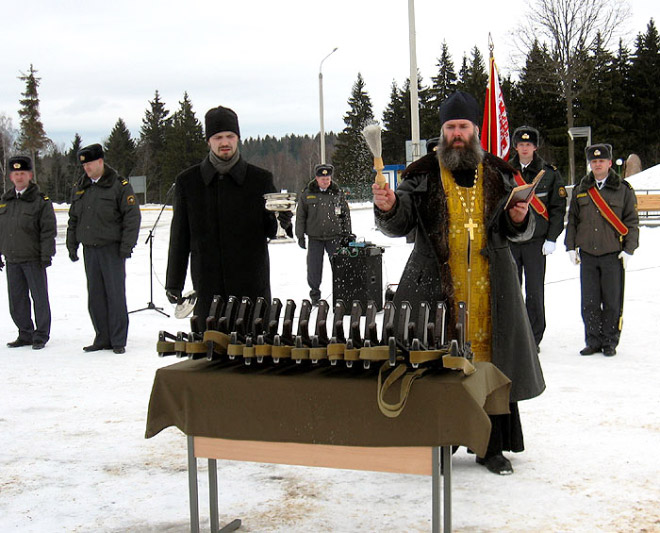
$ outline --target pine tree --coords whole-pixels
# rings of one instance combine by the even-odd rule
[[[460,81],[457,84],[457,88],[472,95],[478,102],[480,109],[484,108],[485,96],[488,80],[488,75],[483,57],[477,46],[473,46],[471,60],[468,64],[467,58],[464,54],[461,70],[459,74]]]
[[[187,168],[200,162],[208,152],[208,148],[201,123],[196,117],[188,94],[184,91],[184,99],[179,102],[180,107],[172,116],[170,127],[166,129],[163,168],[163,183],[168,189],[178,174]]]
[[[660,160],[660,131],[658,127],[660,120],[660,88],[658,82],[660,78],[660,36],[652,18],[647,26],[646,33],[638,35],[635,44],[635,48],[630,69],[630,96],[632,111],[634,118],[632,135],[637,148],[636,152],[640,156],[643,166],[647,167],[657,164]]]
[[[0,113],[0,175],[2,176],[3,184],[3,193],[6,192],[7,188],[11,183],[8,178],[7,167],[7,161],[13,151],[14,144],[17,134],[13,126],[11,118],[4,113]]]
[[[404,92],[398,88],[397,84],[394,80],[391,87],[390,101],[383,113],[383,123],[384,129],[382,136],[383,159],[390,164],[403,164],[406,160],[406,153],[405,146],[406,140],[411,139],[410,107],[406,105]]]
[[[146,110],[142,121],[141,134],[137,149],[138,157],[138,166],[140,173],[147,176],[147,187],[149,195],[157,198],[160,204],[164,201],[163,195],[165,191],[163,181],[163,163],[165,155],[165,144],[167,131],[171,124],[171,117],[160,97],[157,89],[153,100],[149,102],[150,108]]]
[[[437,109],[442,102],[456,90],[457,78],[453,61],[446,41],[443,41],[441,49],[441,55],[436,64],[438,68],[437,75],[432,78],[432,86],[430,90],[431,96],[430,103]]]
[[[37,182],[37,161],[40,151],[47,147],[51,142],[46,134],[40,117],[38,89],[41,79],[35,76],[37,72],[30,63],[30,68],[27,74],[20,73],[19,79],[25,82],[25,92],[21,93],[23,97],[19,102],[21,106],[18,113],[21,118],[20,125],[20,133],[18,141],[19,148],[29,153],[33,161],[33,180]]]
[[[127,178],[132,175],[136,159],[135,144],[127,127],[123,119],[119,118],[104,145],[104,150],[105,154],[104,159],[107,164],[115,169],[121,177]]]
[[[365,89],[365,83],[360,72],[352,89],[351,96],[348,101],[350,109],[343,119],[346,126],[338,137],[337,149],[333,159],[336,166],[337,180],[342,187],[350,187],[353,199],[366,199],[370,197],[370,189],[372,181],[373,157],[361,133],[363,129],[373,118],[372,104],[369,96]]]

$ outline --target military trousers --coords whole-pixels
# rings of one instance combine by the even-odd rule
[[[327,253],[329,257],[333,255],[339,246],[339,239],[323,240],[308,238],[307,269],[307,279],[310,290],[310,297],[313,302],[319,300],[321,296],[320,286],[322,281],[323,264],[324,258],[324,253]]]
[[[46,269],[39,261],[21,263],[7,263],[7,280],[10,314],[19,331],[18,339],[32,343],[45,343],[49,340],[51,325],[51,313],[49,301]],[[34,308],[34,324],[32,318],[31,311],[32,303]]]
[[[622,307],[623,291],[625,271],[617,252],[596,256],[580,251],[581,311],[585,329],[585,341],[587,346],[598,349],[608,347],[615,348],[619,342],[620,333],[619,324]]]
[[[524,279],[525,301],[527,312],[537,346],[539,345],[543,337],[546,325],[544,302],[544,283],[546,268],[546,257],[542,254],[543,240],[537,239],[523,243],[510,243],[511,252],[517,265],[519,280],[522,286]]]
[[[119,242],[104,246],[83,246],[85,270],[87,279],[88,297],[88,308],[93,326],[96,334],[93,344],[97,346],[117,348],[126,346],[129,320],[126,301],[125,280],[125,259],[119,256]]]

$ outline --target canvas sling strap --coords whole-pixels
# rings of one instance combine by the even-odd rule
[[[543,202],[537,197],[535,192],[530,203],[533,209],[542,217],[546,220],[549,220],[548,212],[547,208]],[[519,172],[514,172],[514,178],[517,185],[525,185],[526,183],[523,177]]]
[[[608,223],[622,236],[628,235],[628,229],[613,211],[602,196],[596,187],[593,186],[588,189],[588,194],[598,209],[599,212]]]

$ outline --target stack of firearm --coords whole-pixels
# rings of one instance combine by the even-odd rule
[[[346,303],[336,299],[332,320],[329,324],[329,306],[326,300],[320,300],[313,325],[311,318],[313,306],[309,300],[303,300],[296,320],[296,303],[289,298],[284,306],[277,297],[270,303],[259,297],[254,304],[246,297],[239,299],[231,295],[226,302],[219,296],[215,296],[206,319],[196,316],[190,317],[190,331],[174,334],[160,330],[157,345],[158,356],[171,356],[216,360],[222,359],[241,360],[246,365],[271,363],[320,364],[336,365],[341,362],[350,369],[355,363],[369,369],[372,362],[388,362],[391,367],[403,362],[416,368],[420,365],[460,369],[467,374],[474,372],[470,343],[465,338],[467,315],[464,303],[459,303],[457,339],[447,340],[446,309],[444,303],[438,303],[433,321],[429,304],[422,301],[414,317],[411,304],[402,301],[397,317],[395,304],[390,301],[384,303],[381,332],[378,336],[377,311],[374,301],[367,302],[364,323],[361,328],[362,304],[358,299],[352,302],[347,327],[345,328]]]

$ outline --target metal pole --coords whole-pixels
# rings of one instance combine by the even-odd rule
[[[338,49],[336,46],[328,55],[324,57],[320,63],[319,70],[319,97],[320,119],[320,152],[321,164],[325,164],[325,144],[324,135],[325,137],[324,128],[324,116],[323,93],[323,81],[322,66],[324,61]]]
[[[416,54],[415,17],[414,10],[414,0],[408,0],[410,56],[410,94],[412,149],[412,161],[418,160],[421,155],[420,138],[419,115],[418,80]]]

